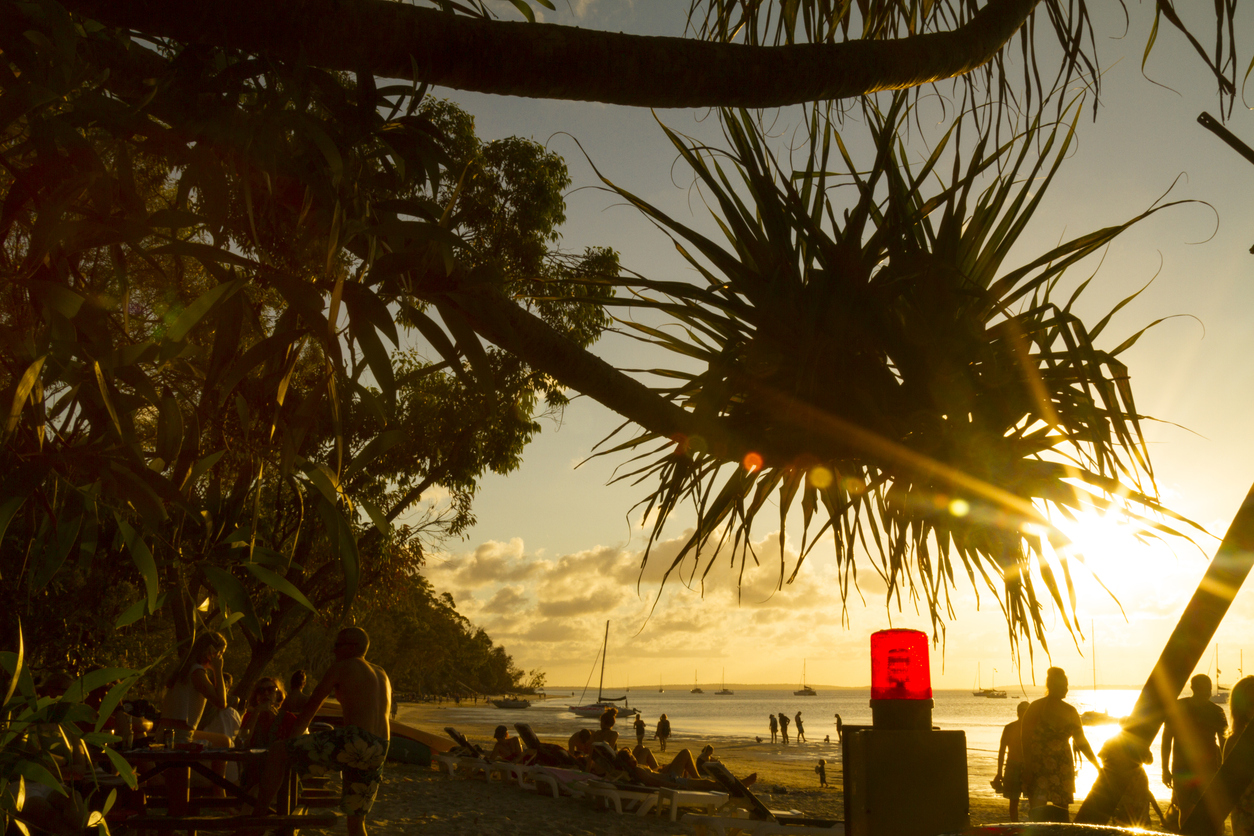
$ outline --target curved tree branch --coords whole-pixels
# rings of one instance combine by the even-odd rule
[[[558,25],[482,20],[380,0],[95,0],[64,0],[65,7],[105,22],[150,35],[294,59],[330,69],[370,72],[377,76],[412,79],[444,87],[501,95],[589,101],[658,108],[719,106],[760,108],[858,96],[882,90],[901,89],[963,75],[991,59],[1030,15],[1039,0],[992,0],[959,29],[890,40],[762,47],[605,32]]]

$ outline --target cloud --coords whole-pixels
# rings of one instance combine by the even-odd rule
[[[604,613],[610,611],[620,603],[624,596],[611,588],[605,588],[584,596],[552,601],[542,601],[537,608],[539,615],[545,618],[560,618],[597,613]]]
[[[515,586],[507,586],[501,588],[481,607],[481,611],[486,613],[501,614],[515,613],[524,610],[531,601],[524,593],[521,587]]]
[[[430,564],[427,574],[433,583],[455,584],[473,589],[489,583],[496,583],[528,580],[543,568],[524,554],[522,540],[514,537],[507,543],[489,541],[479,546],[472,553],[450,557]]]

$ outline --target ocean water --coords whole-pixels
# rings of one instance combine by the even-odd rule
[[[844,724],[870,725],[869,690],[821,690],[817,696],[794,696],[791,690],[742,690],[731,696],[715,696],[713,687],[700,696],[684,690],[631,689],[628,704],[640,710],[647,725],[646,744],[651,738],[659,715],[666,712],[673,728],[669,749],[701,747],[703,738],[731,739],[723,747],[753,749],[774,760],[840,760],[834,715],[839,713]],[[988,782],[995,773],[997,748],[1004,725],[1015,719],[1017,703],[1043,696],[1041,689],[1022,694],[1012,685],[1007,700],[973,697],[970,690],[934,692],[933,724],[941,729],[966,731],[969,771],[972,794],[995,797]],[[542,738],[563,739],[578,729],[595,723],[570,713],[566,706],[580,703],[578,690],[571,696],[552,695],[524,710],[504,710],[482,703],[445,704],[447,712],[441,714],[450,725],[528,722]],[[1118,718],[1131,712],[1139,691],[1122,689],[1072,690],[1066,700],[1080,711],[1099,711]],[[768,715],[783,712],[791,718],[801,710],[808,744],[784,746],[770,744]],[[1153,748],[1155,762],[1146,768],[1155,798],[1168,799],[1171,791],[1162,785],[1157,740]],[[1086,735],[1095,752],[1118,730],[1118,725],[1085,726]],[[1085,760],[1077,777],[1077,797],[1085,795],[1096,777],[1096,770]],[[631,721],[620,720],[617,727],[624,740],[633,740]],[[790,738],[795,737],[795,723],[790,725]]]

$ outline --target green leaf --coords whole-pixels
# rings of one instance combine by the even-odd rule
[[[206,579],[230,610],[242,614],[243,626],[256,638],[261,638],[263,632],[260,622],[255,613],[250,597],[241,582],[231,572],[216,566],[204,564],[202,570]]]
[[[350,608],[355,597],[360,577],[360,562],[356,540],[351,527],[337,506],[320,497],[315,501],[334,553],[338,555],[341,563],[345,585],[344,611]]]
[[[6,440],[14,431],[19,421],[22,407],[29,397],[46,359],[47,355],[42,355],[29,365],[19,381],[14,394],[9,414],[6,421],[4,436]]]
[[[535,23],[535,16],[533,11],[525,0],[509,0],[524,16],[529,23]]]
[[[203,294],[184,310],[173,324],[166,330],[165,335],[168,340],[175,342],[181,342],[190,331],[197,324],[217,306],[243,287],[245,283],[244,278],[221,283]]]
[[[345,474],[345,479],[362,471],[378,457],[406,439],[409,435],[406,431],[394,429],[382,432],[372,438],[357,454],[350,463]]]
[[[146,615],[153,614],[163,606],[167,599],[168,592],[161,592],[157,598],[155,606],[150,609],[147,597],[141,599],[128,607],[119,617],[115,623],[115,629],[128,626]]]
[[[392,534],[392,527],[386,516],[376,504],[366,499],[359,499],[357,504],[365,511],[379,532],[385,536]]]
[[[156,563],[150,550],[139,534],[115,512],[114,517],[127,549],[131,556],[144,581],[149,612],[155,612],[159,589],[159,578]]]
[[[17,512],[25,502],[26,496],[21,495],[17,496],[12,496],[0,504],[0,543],[3,543],[4,536],[8,525]]]
[[[26,672],[24,664],[24,635],[19,616],[17,624],[17,651],[11,655],[12,665],[5,665],[10,675],[10,680],[4,696],[3,702],[0,706],[7,708],[16,690],[19,681]],[[6,662],[11,654],[5,653]]]
[[[115,751],[111,747],[107,747],[103,750],[113,766],[129,788],[133,790],[137,789],[137,779],[133,767],[122,755]]]
[[[298,588],[284,577],[276,572],[257,563],[245,563],[246,567],[256,578],[272,588],[287,595],[307,609],[313,612],[318,612],[312,604]]]

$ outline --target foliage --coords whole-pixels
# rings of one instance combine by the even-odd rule
[[[221,51],[145,45],[95,25],[81,26],[53,3],[4,5],[3,49],[11,70],[4,83],[0,294],[0,384],[7,420],[1,467],[20,476],[0,486],[4,600],[50,618],[76,616],[81,632],[105,635],[171,603],[171,618],[180,643],[203,623],[239,624],[264,666],[297,626],[317,611],[342,617],[358,590],[402,556],[420,566],[424,545],[458,533],[473,521],[471,501],[483,470],[512,470],[537,426],[531,417],[541,396],[553,407],[565,402],[558,385],[517,357],[485,349],[440,295],[469,275],[518,297],[582,346],[593,342],[607,320],[589,301],[611,292],[585,276],[617,271],[613,252],[590,249],[582,258],[552,254],[568,179],[561,159],[522,139],[480,144],[469,118],[448,104],[425,103],[422,90]],[[398,527],[392,523],[437,484],[453,495],[447,508]],[[67,609],[72,598],[90,598],[93,583],[135,596],[122,605],[110,595]],[[434,362],[409,347],[424,340],[440,357]]]
[[[523,688],[524,676],[505,651],[457,611],[456,604],[448,593],[438,594],[419,573],[399,571],[366,588],[354,606],[352,617],[371,634],[370,660],[386,669],[396,691],[430,695],[460,696],[514,692]],[[294,669],[320,670],[332,657],[335,625],[313,624],[299,632],[288,648],[276,655],[275,661],[266,673],[285,677]]]
[[[898,137],[906,99],[899,94],[886,114],[868,108],[875,142],[873,165],[857,164],[840,133],[816,118],[803,165],[790,172],[774,161],[749,113],[723,113],[729,153],[716,153],[667,132],[705,194],[726,241],[709,240],[621,188],[615,189],[671,235],[705,286],[640,279],[637,298],[618,301],[631,310],[660,310],[675,327],[656,328],[631,319],[623,324],[684,359],[685,365],[653,371],[676,382],[667,394],[697,414],[721,421],[759,446],[738,462],[700,437],[664,439],[646,431],[615,450],[661,449],[640,454],[623,478],[656,478],[644,516],[656,515],[651,544],[681,501],[693,502],[698,526],[667,569],[668,577],[696,555],[691,573],[708,573],[721,546],[729,544],[742,573],[752,558],[751,526],[774,494],[780,529],[779,585],[792,580],[823,534],[832,531],[844,598],[856,577],[855,550],[874,544],[874,568],[887,584],[887,600],[923,599],[939,635],[956,569],[993,591],[1006,615],[1012,646],[1021,638],[1046,640],[1033,566],[1067,624],[1075,605],[1064,535],[1049,523],[1047,508],[1066,516],[1121,498],[1155,514],[1140,521],[1151,531],[1177,533],[1163,521],[1126,367],[1118,358],[1145,330],[1104,351],[1096,344],[1119,306],[1093,326],[1085,326],[1072,310],[1087,281],[1065,301],[1055,298],[1065,272],[1133,224],[1172,204],[1160,202],[1128,222],[1076,238],[1016,268],[1004,264],[1067,152],[1075,125],[1033,126],[998,148],[984,135],[966,152],[951,128],[916,171]],[[784,548],[786,520],[799,501],[804,523],[799,558],[789,573]],[[929,187],[947,154],[953,159],[951,180]]]
[[[105,834],[109,833],[104,818],[114,803],[116,790],[104,793],[97,783],[86,799],[76,790],[67,788],[66,772],[70,761],[55,756],[87,746],[101,749],[131,788],[136,786],[135,774],[129,764],[110,746],[120,738],[102,730],[109,715],[117,707],[142,671],[114,668],[97,670],[77,680],[63,696],[38,696],[24,654],[24,643],[18,630],[17,652],[0,651],[0,666],[5,674],[3,699],[0,703],[0,825],[7,833],[11,823],[24,833],[30,833],[32,824],[26,809],[26,786],[40,783],[66,799],[55,806],[64,820],[77,820],[79,830],[100,827]],[[97,709],[85,703],[84,698],[93,691],[108,687],[107,692]]]

